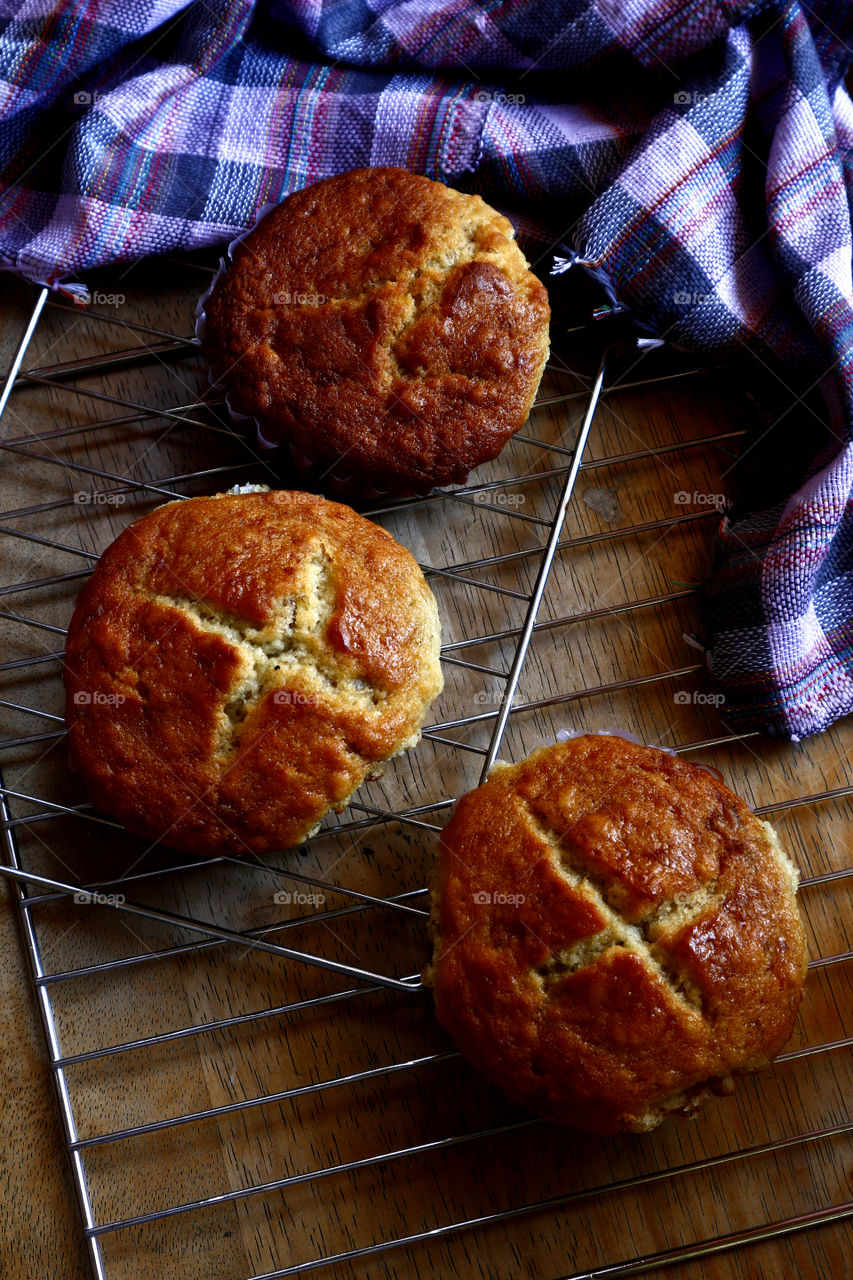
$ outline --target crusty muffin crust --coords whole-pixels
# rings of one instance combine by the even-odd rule
[[[432,900],[434,959],[425,979],[433,985],[437,1015],[466,1058],[514,1099],[557,1123],[599,1133],[653,1128],[673,1111],[692,1111],[710,1091],[730,1090],[734,1076],[765,1067],[791,1036],[806,974],[804,934],[795,899],[797,874],[769,827],[711,773],[668,754],[614,737],[594,735],[541,749],[516,766],[497,768],[485,784],[462,798],[442,837]]]
[[[547,358],[549,310],[546,289],[529,270],[509,222],[483,201],[397,167],[353,170],[293,193],[263,219],[234,250],[234,259],[206,302],[202,344],[217,380],[230,391],[231,408],[257,420],[262,438],[272,445],[289,444],[294,458],[318,487],[352,495],[425,492],[435,486],[465,480],[471,468],[496,456],[527,418]]]
[[[442,687],[439,659],[440,629],[435,601],[414,558],[386,532],[343,505],[300,492],[267,491],[198,498],[165,505],[128,527],[107,550],[80,596],[68,634],[65,671],[66,717],[72,762],[84,777],[93,803],[117,816],[130,829],[191,853],[266,852],[300,842],[331,808],[341,808],[365,778],[381,772],[383,761],[417,743],[425,710]]]

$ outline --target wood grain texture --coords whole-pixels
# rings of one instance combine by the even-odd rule
[[[73,1055],[191,1027],[193,1034],[70,1064],[66,1077],[82,1139],[242,1101],[244,1108],[89,1147],[83,1159],[99,1224],[222,1195],[221,1203],[103,1235],[109,1280],[235,1280],[555,1198],[559,1204],[306,1272],[339,1280],[410,1276],[550,1280],[848,1201],[853,1143],[847,1134],[762,1152],[762,1145],[845,1122],[853,1083],[849,1049],[791,1058],[708,1106],[696,1122],[669,1122],[653,1135],[595,1141],[530,1121],[462,1063],[432,1017],[428,995],[362,989],[358,983],[246,947],[206,943],[188,931],[64,899],[32,908],[48,972],[85,971],[50,985],[63,1054]],[[512,714],[501,756],[515,761],[562,726],[600,730],[618,725],[653,743],[681,747],[731,732],[684,634],[701,629],[691,591],[709,567],[715,496],[726,493],[734,443],[689,445],[748,425],[740,389],[717,372],[607,393],[596,421],[519,689],[517,704],[548,702]],[[199,358],[185,350],[58,385],[21,385],[2,424],[4,437],[27,437],[28,457],[5,453],[4,510],[65,502],[1,524],[72,549],[5,536],[2,583],[26,582],[84,570],[123,527],[167,496],[141,488],[98,502],[92,496],[117,486],[88,467],[136,482],[237,465],[176,487],[182,493],[210,492],[241,478],[287,483],[271,475],[207,409],[191,412],[198,426],[134,409],[194,404],[207,385]],[[432,861],[435,831],[412,824],[365,822],[250,866],[224,862],[134,881],[131,877],[176,864],[175,856],[95,820],[58,816],[15,827],[25,866],[77,884],[117,879],[126,896],[388,974],[416,974],[429,954],[422,919],[386,909],[355,912],[335,885],[384,896],[422,889]],[[526,433],[471,481],[502,486],[414,504],[378,517],[433,573],[447,646],[521,626],[560,478],[584,402],[587,357],[575,350],[554,360],[542,393],[572,392],[575,398],[536,412]],[[0,912],[4,1012],[0,1046],[6,1101],[0,1123],[3,1192],[0,1276],[81,1279],[88,1274],[31,991],[22,968],[20,939],[8,908]],[[846,722],[799,746],[756,738],[692,752],[756,807],[790,801],[772,819],[805,878],[850,866],[849,796],[797,806],[798,797],[849,785],[853,730]],[[449,800],[476,783],[505,673],[513,657],[513,636],[447,650],[445,691],[433,708],[435,726],[479,714],[475,723],[436,729],[355,799],[385,812]],[[162,341],[123,322],[188,336],[206,273],[197,265],[152,264],[104,275],[97,288],[126,299],[101,322],[82,310],[49,306],[25,363],[31,368]],[[823,1280],[845,1275],[853,1239],[849,1222],[671,1268],[683,1280],[797,1275]],[[850,960],[812,969],[791,1051],[832,1043],[851,1033]],[[5,785],[62,805],[85,801],[58,738],[3,751]],[[851,950],[850,878],[806,885],[800,897],[813,958]],[[4,699],[55,716],[63,707],[56,659],[4,671]],[[0,608],[52,625],[66,627],[80,580],[7,593]],[[62,636],[7,619],[1,661],[40,658],[62,649]],[[5,280],[6,358],[33,292]],[[617,360],[610,375],[622,384],[666,370],[670,355]],[[2,739],[56,731],[56,722],[4,710]],[[325,903],[282,902],[281,892],[308,891],[282,874],[289,869],[324,881]],[[14,817],[44,811],[42,803],[12,800]],[[292,1177],[286,1188],[243,1195],[248,1187]],[[79,392],[106,392],[128,402],[120,408]],[[438,827],[448,818],[447,805],[421,816]],[[655,447],[657,456],[598,464]],[[743,1151],[752,1153],[700,1169],[696,1164]],[[33,439],[89,423],[86,432]],[[337,821],[366,819],[355,807]],[[665,594],[677,599],[630,608]]]

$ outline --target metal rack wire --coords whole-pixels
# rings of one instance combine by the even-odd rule
[[[435,798],[417,770],[370,788],[309,844],[320,849],[335,841],[335,858],[299,869],[293,859],[144,860],[121,874],[80,883],[54,873],[38,833],[58,826],[66,849],[85,839],[124,840],[120,827],[82,802],[58,799],[54,774],[41,786],[14,782],[10,768],[21,753],[40,779],[36,751],[49,752],[63,737],[61,713],[39,690],[58,688],[63,627],[44,618],[39,599],[58,600],[59,616],[70,617],[71,599],[109,537],[94,527],[90,544],[44,535],[49,515],[89,519],[122,497],[130,507],[265,476],[251,449],[239,453],[215,397],[203,392],[164,406],[83,384],[176,357],[196,360],[194,340],[121,318],[121,330],[140,343],[25,370],[28,349],[53,300],[38,292],[0,395],[0,417],[26,388],[58,388],[70,404],[68,425],[11,432],[0,444],[7,460],[26,459],[48,475],[44,500],[0,513],[0,531],[12,541],[79,562],[61,572],[40,572],[0,587],[7,602],[26,595],[29,609],[4,608],[1,616],[36,644],[36,650],[0,664],[8,679],[24,681],[29,700],[2,702],[18,727],[1,741],[5,874],[15,882],[24,943],[44,1032],[93,1273],[100,1280],[127,1273],[107,1245],[125,1235],[215,1213],[361,1173],[390,1177],[402,1165],[460,1154],[469,1168],[485,1168],[503,1140],[521,1141],[544,1125],[491,1102],[483,1123],[396,1143],[392,1126],[386,1147],[264,1177],[250,1171],[244,1181],[221,1192],[174,1195],[134,1211],[132,1170],[145,1144],[295,1102],[314,1107],[328,1096],[381,1087],[456,1063],[457,1052],[423,1031],[429,1012],[394,1060],[347,1064],[316,1078],[208,1104],[137,1118],[94,1130],[91,1093],[116,1060],[125,1065],[122,1078],[156,1091],[157,1054],[209,1037],[221,1058],[246,1033],[305,1018],[346,1016],[379,996],[411,1003],[421,990],[417,958],[425,959],[423,886],[380,871],[330,877],[346,842],[389,830],[429,847],[456,795],[460,778],[484,777],[508,741],[508,729],[527,716],[533,735],[578,704],[629,697],[696,678],[703,666],[695,661],[562,689],[540,688],[518,697],[534,640],[551,638],[568,627],[617,619],[631,626],[652,611],[688,603],[696,587],[685,583],[620,602],[542,612],[556,565],[581,548],[612,550],[644,535],[704,527],[714,511],[700,510],[566,534],[566,517],[578,478],[735,441],[740,428],[587,457],[584,451],[607,387],[608,354],[570,389],[542,396],[527,428],[490,475],[461,490],[372,507],[366,514],[428,544],[417,521],[434,509],[502,527],[491,554],[422,557],[428,578],[461,602],[488,599],[492,623],[446,641],[442,660],[468,690],[462,714],[444,714],[423,735],[449,785]],[[853,1124],[832,1105],[824,1123],[805,1125],[763,1141],[728,1142],[650,1167],[640,1164],[611,1176],[505,1204],[482,1197],[482,1207],[429,1222],[398,1213],[385,1236],[362,1241],[342,1229],[340,1245],[256,1262],[252,1275],[266,1279],[310,1273],[362,1274],[348,1269],[399,1252],[440,1248],[456,1237],[481,1239],[492,1228],[542,1220],[665,1186],[847,1141]],[[92,982],[116,985],[167,965],[182,965],[200,980],[237,949],[311,979],[261,1008],[230,1010],[214,1002],[208,1015],[161,1027],[155,997],[126,1038],[80,1047],[77,1025]],[[853,1218],[853,1200],[830,1198],[816,1207],[622,1257],[602,1256],[572,1276],[636,1275]],[[136,460],[132,431],[155,422],[228,440],[230,458],[146,479],[61,452],[64,445],[107,440]],[[259,877],[296,887],[276,893],[283,906],[299,905],[299,887],[330,896],[334,904],[253,925],[230,914],[208,919],[197,911],[199,878],[233,877],[242,888]],[[93,954],[59,963],[70,898],[78,914],[88,903],[156,930],[130,952],[110,951],[116,932],[91,944]],[[403,931],[398,964],[356,961],[315,939],[318,928],[341,928],[360,957],[365,935],[379,933]],[[853,783],[828,784],[756,809],[763,815],[842,801],[853,793]],[[650,370],[632,358],[618,388],[666,385],[697,373],[683,367]],[[808,1063],[851,1049],[853,1034],[794,1046],[779,1062]],[[745,744],[752,736],[721,727],[676,749],[707,754]],[[841,891],[853,868],[844,864],[805,878],[804,886]],[[811,959],[814,971],[844,970],[853,953],[844,946]],[[101,1194],[114,1158],[127,1185],[128,1204]],[[82,506],[66,494],[70,476],[101,486]],[[501,499],[535,484],[536,513]],[[543,425],[544,410],[561,415],[582,408],[554,431]],[[114,329],[117,318],[88,312],[87,323]],[[106,408],[107,418],[80,413],[80,407]],[[313,944],[288,945],[308,929]]]

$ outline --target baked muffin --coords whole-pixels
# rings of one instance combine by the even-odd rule
[[[66,715],[72,763],[84,777],[93,803],[119,818],[128,828],[172,847],[198,854],[263,853],[304,841],[330,809],[341,809],[364,780],[382,773],[383,762],[416,744],[426,708],[442,687],[439,659],[440,629],[435,601],[414,558],[386,532],[343,505],[300,492],[258,491],[203,497],[166,504],[128,527],[103,555],[78,601],[68,634],[65,669]]]
[[[595,735],[538,750],[517,766],[497,767],[485,784],[463,797],[443,833],[432,904],[435,953],[425,979],[433,986],[437,1016],[467,1059],[516,1101],[559,1124],[599,1133],[649,1130],[674,1111],[692,1112],[709,1092],[730,1092],[735,1076],[765,1068],[791,1035],[806,974],[804,935],[795,900],[797,874],[772,830],[710,772],[669,755],[613,736]]]
[[[417,494],[443,484],[464,482],[471,468],[496,456],[527,418],[547,359],[549,310],[546,289],[529,270],[509,222],[477,196],[459,193],[440,183],[395,167],[352,170],[293,193],[262,219],[235,248],[232,262],[204,304],[201,343],[218,384],[228,389],[231,409],[256,420],[263,444],[288,447],[303,476],[328,491],[364,497],[375,493]]]

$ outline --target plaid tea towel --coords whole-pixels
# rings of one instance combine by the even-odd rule
[[[853,305],[850,192],[853,188],[853,108],[842,81],[853,43],[853,5],[817,0],[348,0],[0,0],[0,266],[54,286],[106,263],[220,243],[250,225],[258,208],[326,175],[359,165],[396,164],[476,191],[519,217],[521,235],[548,227],[548,244],[569,240],[574,260],[600,275],[646,327],[682,347],[716,361],[751,353],[781,396],[768,441],[788,440],[775,492],[752,491],[720,523],[715,570],[704,592],[709,666],[726,691],[729,722],[797,740],[853,710]],[[755,474],[772,477],[777,461],[754,441]]]

